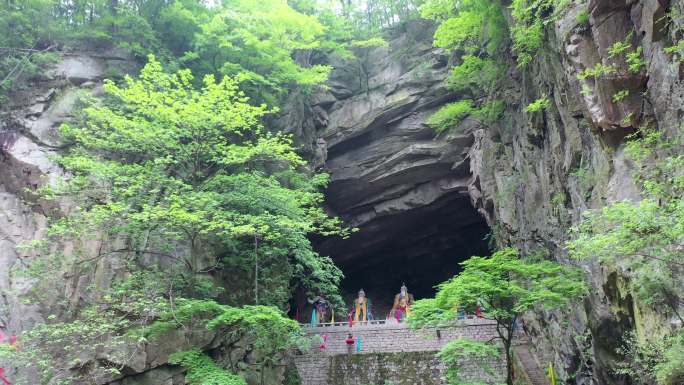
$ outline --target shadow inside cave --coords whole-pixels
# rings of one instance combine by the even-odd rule
[[[478,214],[464,194],[455,193],[446,195],[431,204],[374,219],[360,226],[358,231],[346,239],[336,238],[316,239],[313,244],[319,253],[331,256],[346,275],[341,286],[343,296],[349,309],[359,289],[363,288],[372,305],[374,318],[383,319],[387,317],[395,295],[404,282],[416,299],[433,297],[436,291],[435,286],[449,279],[460,271],[459,263],[474,255],[489,255],[488,238],[490,230],[482,217]]]

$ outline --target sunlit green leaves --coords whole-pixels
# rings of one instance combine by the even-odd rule
[[[504,46],[508,33],[501,4],[497,0],[478,1],[470,0],[455,2],[436,0],[428,0],[421,7],[422,17],[437,20],[439,24],[434,36],[434,45],[461,53],[460,64],[454,66],[446,81],[449,88],[459,92],[469,92],[468,98],[446,105],[431,116],[428,122],[439,134],[454,128],[467,116],[473,114],[482,124],[494,124],[502,115],[505,105],[493,97],[496,86],[503,74],[503,68],[494,58]],[[485,94],[487,98],[475,98]]]
[[[681,249],[684,244],[684,177],[684,159],[678,151],[680,147],[675,141],[667,140],[661,131],[649,127],[645,127],[629,138],[625,152],[640,166],[634,177],[642,189],[644,199],[638,202],[625,201],[613,203],[601,209],[585,213],[583,220],[573,231],[574,238],[567,245],[571,256],[581,259],[596,258],[610,266],[614,266],[629,272],[631,290],[640,301],[655,307],[665,306],[680,318],[679,306],[681,287],[681,272],[684,261],[681,255]]]
[[[459,307],[474,310],[479,304],[485,308],[488,317],[504,320],[510,320],[535,306],[542,306],[548,308],[556,308],[583,294],[585,289],[581,272],[573,268],[549,261],[534,262],[521,259],[514,249],[505,249],[495,253],[490,257],[473,257],[462,263],[463,271],[452,279],[439,285],[435,299],[417,301],[415,308],[421,311],[412,312],[413,323],[419,324],[451,321]],[[439,317],[435,319],[431,318],[421,319],[420,314],[428,314],[430,306]]]
[[[189,385],[247,385],[246,381],[240,377],[220,367],[208,356],[203,352],[198,349],[193,349],[188,351],[180,352],[174,354],[169,357],[169,363],[180,365],[188,371],[185,379]]]
[[[465,55],[461,58],[462,63],[452,68],[447,81],[448,86],[455,91],[462,91],[470,89],[474,92],[481,91],[491,91],[491,89],[501,77],[503,70],[502,66],[492,59],[488,58],[482,58],[471,55]]]
[[[263,105],[253,106],[239,89],[236,81],[227,76],[218,81],[212,76],[205,76],[202,88],[195,88],[191,72],[165,73],[153,56],[137,78],[127,77],[122,87],[108,81],[105,86],[106,98],[102,101],[91,101],[80,124],[63,125],[61,132],[71,150],[58,160],[73,176],[64,183],[48,189],[51,196],[68,195],[78,200],[81,206],[70,215],[54,222],[49,234],[54,238],[83,235],[100,230],[114,237],[126,237],[130,243],[130,251],[141,253],[153,252],[181,258],[192,269],[200,269],[198,245],[211,246],[224,255],[211,258],[217,266],[232,268],[249,266],[254,255],[252,249],[256,238],[264,253],[263,280],[277,278],[278,296],[268,298],[280,304],[286,301],[293,276],[301,278],[308,288],[333,293],[341,275],[332,263],[314,253],[307,238],[309,233],[340,234],[339,221],[328,217],[321,208],[323,196],[319,189],[327,183],[326,175],[307,176],[300,170],[306,163],[294,150],[291,137],[278,133],[271,133],[262,127],[261,118],[271,112]],[[148,249],[153,240],[155,250]],[[271,265],[279,267],[269,273]]]
[[[441,47],[452,49],[460,48],[470,54],[477,53],[481,51],[491,55],[495,53],[501,46],[507,35],[506,23],[502,12],[501,5],[496,1],[478,1],[468,0],[455,3],[438,0],[428,0],[421,7],[421,13],[424,18],[433,19],[440,22],[435,34],[435,45]]]
[[[283,0],[254,1],[250,0],[231,0],[224,3],[223,7],[208,21],[201,25],[201,32],[197,35],[195,51],[202,62],[207,68],[203,70],[210,73],[220,72],[230,76],[237,76],[249,90],[254,90],[259,96],[263,92],[284,92],[285,85],[294,85],[309,86],[322,83],[327,77],[331,67],[320,65],[302,66],[295,61],[294,51],[317,48],[321,45],[319,39],[324,32],[324,26],[313,16],[305,15],[294,10]]]
[[[668,385],[675,385],[680,383],[684,378],[684,365],[682,364],[684,361],[684,331],[681,330],[667,341],[667,347],[664,351],[662,361],[655,366],[655,374],[659,384]]]
[[[565,0],[513,0],[511,7],[511,13],[515,22],[511,29],[511,33],[513,42],[513,49],[517,56],[518,66],[523,67],[530,63],[541,47],[544,39],[544,29],[547,24],[554,20],[555,16],[563,9],[571,3]]]
[[[462,263],[462,272],[437,286],[438,291],[435,298],[418,300],[411,309],[409,322],[412,327],[441,326],[454,324],[461,310],[473,314],[478,306],[483,309],[484,317],[495,322],[497,333],[496,339],[501,342],[508,365],[507,384],[513,384],[511,365],[511,349],[516,321],[523,313],[534,308],[557,309],[586,293],[586,287],[582,273],[579,269],[548,260],[536,261],[519,257],[517,250],[507,248],[496,252],[490,257],[472,257]],[[483,358],[498,355],[498,348],[489,344],[462,339],[446,345],[439,356],[449,367],[448,376],[451,384],[465,384],[458,374],[459,360],[465,356]]]
[[[468,99],[464,99],[457,102],[450,103],[442,107],[428,119],[428,124],[435,129],[436,134],[440,134],[446,132],[455,127],[464,119],[473,112],[472,100]]]
[[[440,47],[454,49],[452,48],[463,47],[468,51],[472,51],[478,47],[478,43],[481,35],[481,26],[484,20],[484,15],[471,11],[462,11],[456,16],[448,19],[439,25],[435,33],[435,46]]]

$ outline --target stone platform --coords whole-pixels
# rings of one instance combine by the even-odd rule
[[[325,324],[313,327],[305,326],[307,335],[321,337],[316,339],[309,351],[295,357],[295,362],[303,385],[382,385],[389,383],[396,385],[435,385],[444,383],[443,379],[445,368],[435,355],[446,343],[460,337],[481,341],[491,340],[496,334],[495,323],[483,319],[473,318],[460,321],[452,326],[441,328],[430,328],[418,331],[412,330],[405,324],[385,320],[354,324],[350,329],[348,323]],[[501,382],[505,370],[503,360],[492,359],[485,363],[495,371],[493,375],[485,373],[481,368],[483,362],[468,360],[463,362],[461,373],[466,377],[492,383]],[[345,341],[349,333],[361,339],[361,351],[357,353],[355,344],[350,354]],[[322,336],[327,336],[327,341],[323,350],[319,347]]]

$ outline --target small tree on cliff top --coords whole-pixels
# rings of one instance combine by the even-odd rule
[[[513,332],[515,323],[523,313],[535,307],[541,306],[548,310],[559,308],[575,298],[581,297],[586,290],[580,270],[550,261],[533,261],[521,259],[515,249],[507,248],[494,253],[491,257],[473,257],[462,263],[463,272],[438,286],[438,291],[435,298],[417,301],[412,310],[409,320],[414,327],[434,326],[446,324],[456,319],[460,308],[474,309],[479,305],[485,308],[485,318],[496,322],[497,337],[502,343],[507,365],[507,384],[513,385],[511,348],[514,336]],[[472,343],[464,344],[460,339],[446,345],[439,357],[448,363],[451,355],[463,356],[464,350],[480,352],[487,350],[486,343]],[[460,383],[454,365],[449,374],[450,383]]]

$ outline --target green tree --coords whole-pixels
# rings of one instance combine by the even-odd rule
[[[502,48],[507,36],[507,29],[501,5],[497,0],[470,0],[455,2],[447,2],[440,0],[427,0],[420,8],[422,17],[440,22],[433,38],[436,46],[452,49],[459,49],[469,54],[482,54],[493,55]]]
[[[179,329],[204,330],[215,335],[217,340],[231,341],[242,340],[248,345],[261,369],[276,367],[289,349],[310,343],[303,335],[297,322],[286,317],[279,309],[269,306],[252,306],[234,307],[220,304],[215,301],[183,298],[182,294],[187,294],[182,281],[174,282],[174,275],[169,270],[138,271],[122,281],[113,283],[111,288],[105,290],[97,302],[88,304],[78,310],[77,316],[70,320],[60,320],[54,314],[21,336],[21,350],[7,344],[0,344],[0,363],[4,367],[12,366],[33,367],[42,377],[42,383],[54,382],[62,384],[79,383],[105,383],[121,377],[123,369],[135,358],[133,353],[145,342],[162,343]],[[169,363],[179,364],[187,369],[186,380],[189,384],[207,385],[245,384],[244,380],[235,374],[243,370],[239,361],[216,363],[198,346],[187,351],[176,352],[169,357]],[[21,371],[12,378],[14,384],[21,385],[35,384],[35,372]],[[97,354],[104,354],[108,364],[99,365],[81,361],[83,357],[91,357]],[[76,373],[72,369],[75,365],[81,368]]]
[[[50,239],[56,241],[90,235],[101,240],[124,239],[124,244],[113,250],[102,250],[94,260],[111,254],[132,257],[141,263],[151,256],[182,262],[191,277],[211,272],[244,289],[246,276],[253,280],[254,296],[259,302],[282,305],[289,297],[291,285],[302,282],[305,290],[320,291],[333,296],[341,275],[330,259],[316,255],[307,237],[309,233],[340,234],[339,221],[329,218],[320,207],[323,197],[319,190],[328,180],[324,174],[310,176],[302,171],[306,163],[295,153],[289,136],[268,132],[260,123],[260,119],[274,110],[251,105],[230,76],[218,81],[206,75],[202,89],[194,89],[191,72],[186,69],[173,74],[164,73],[160,64],[152,56],[138,79],[127,77],[122,88],[109,81],[105,83],[106,97],[103,102],[93,101],[84,111],[81,123],[61,127],[61,133],[70,150],[58,160],[73,176],[56,188],[46,188],[45,193],[71,196],[77,207],[70,214],[55,221],[49,230]]]
[[[207,74],[237,76],[242,83],[242,89],[255,99],[275,104],[287,90],[295,86],[305,88],[322,83],[327,77],[330,67],[319,64],[312,64],[305,58],[312,49],[339,49],[334,40],[325,40],[326,29],[315,16],[297,12],[284,0],[272,0],[258,2],[250,0],[226,0],[210,6],[208,2],[193,0],[78,0],[28,0],[0,2],[0,53],[0,86],[5,90],[11,89],[11,83],[22,75],[39,75],[44,67],[45,51],[68,48],[105,49],[115,46],[125,48],[142,61],[149,54],[154,54],[164,62],[179,67],[190,67],[200,78]]]
[[[672,385],[681,384],[684,379],[684,330],[679,330],[678,332],[666,340],[667,347],[664,351],[659,363],[655,367],[655,374],[659,384],[666,385]]]
[[[283,0],[254,1],[250,0],[231,0],[223,2],[223,6],[205,23],[201,25],[201,32],[197,35],[194,52],[186,59],[198,58],[193,64],[202,73],[219,73],[239,78],[245,90],[252,95],[258,95],[270,103],[276,102],[278,97],[289,87],[296,85],[306,87],[319,84],[326,80],[331,67],[324,65],[302,65],[295,60],[296,53],[320,47],[320,38],[325,30],[316,17],[300,13],[293,9]]]
[[[444,106],[431,117],[431,124],[439,134],[455,127],[465,115],[471,114],[485,124],[497,122],[506,106],[494,98],[497,87],[504,71],[503,65],[497,63],[507,40],[508,31],[500,2],[496,0],[470,0],[455,2],[436,0],[427,0],[420,7],[422,17],[438,21],[438,26],[434,36],[434,45],[452,50],[461,56],[456,59],[446,83],[451,90],[461,93],[471,92],[460,101]]]
[[[19,2],[11,1],[0,3],[0,102],[4,102],[4,94],[14,89],[18,84],[17,80],[42,76],[41,69],[55,57],[50,53],[55,49],[52,36],[58,29],[56,23],[51,19],[50,8],[52,1],[48,0],[32,0]],[[36,20],[40,20],[44,22],[36,23]]]
[[[295,290],[325,295],[334,302],[341,302],[336,289],[342,274],[330,259],[313,252],[308,234],[343,234],[338,221],[327,216],[321,207],[327,175],[308,174],[304,161],[296,153],[288,136],[267,131],[260,122],[263,117],[274,112],[263,105],[251,105],[233,78],[205,76],[202,87],[196,87],[190,70],[166,73],[152,55],[138,78],[126,77],[122,86],[106,80],[103,99],[87,100],[79,119],[60,128],[66,152],[57,159],[69,177],[41,189],[45,199],[67,198],[69,205],[52,217],[46,238],[31,245],[40,253],[30,264],[39,281],[33,292],[39,301],[46,291],[65,282],[54,270],[66,270],[75,282],[95,273],[101,262],[117,264],[120,273],[100,287],[94,284],[78,302],[55,300],[54,314],[22,338],[22,352],[4,352],[36,364],[46,377],[63,370],[80,353],[101,345],[123,352],[115,361],[126,363],[126,349],[168,329],[203,322],[206,327],[248,338],[263,357],[259,364],[270,365],[299,338],[297,322],[285,318],[281,311],[271,306],[232,307],[215,302],[187,299],[213,297],[238,305],[254,303],[283,307]],[[188,366],[191,381],[201,381],[204,375],[240,383],[239,379],[212,364],[200,353],[178,358],[178,362]],[[85,383],[114,374],[117,369],[96,368],[82,373]],[[56,245],[70,244],[69,253],[61,253]]]
[[[463,269],[457,276],[439,285],[435,298],[420,300],[415,303],[409,320],[413,327],[448,324],[456,320],[460,308],[472,311],[479,305],[485,308],[485,318],[496,321],[497,339],[501,342],[507,365],[507,385],[513,385],[513,371],[511,349],[514,337],[514,326],[522,314],[537,307],[542,307],[548,310],[557,309],[574,299],[582,296],[586,290],[581,271],[552,261],[533,261],[520,258],[516,250],[508,248],[496,252],[490,257],[473,257],[462,263]],[[490,350],[483,343],[472,342],[446,346],[454,353],[466,350],[477,350],[478,354],[487,355]]]
[[[421,2],[420,0],[339,0],[339,6],[341,15],[352,27],[356,37],[364,39],[372,37],[384,29],[419,16],[418,8]]]
[[[281,311],[272,307],[264,306],[246,306],[238,308],[217,304],[211,300],[179,300],[174,312],[167,312],[162,319],[152,326],[152,330],[165,330],[180,327],[194,318],[196,323],[203,323],[208,330],[215,330],[218,334],[228,336],[232,339],[245,338],[256,352],[254,359],[261,369],[262,376],[264,367],[275,367],[280,364],[286,351],[296,346],[306,348],[310,347],[310,341],[304,337],[297,322],[284,317]],[[186,352],[179,352],[171,357],[169,361],[179,363],[188,369],[189,373],[187,379],[190,384],[206,385],[211,384],[219,385],[244,383],[243,379],[231,374],[240,370],[239,362],[230,362],[229,370],[221,369],[207,356],[197,348]],[[215,377],[220,380],[211,382]],[[158,335],[159,339],[164,335]]]

